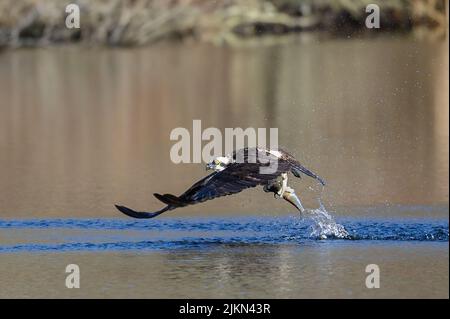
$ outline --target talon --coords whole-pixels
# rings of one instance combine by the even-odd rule
[[[284,196],[282,195],[286,192],[285,191],[284,187],[280,189],[275,195],[276,195],[280,198]]]
[[[281,186],[277,194],[279,197],[283,197],[284,194],[287,188],[288,188],[287,183],[287,173],[283,173],[281,176],[282,178],[281,182]]]
[[[288,186],[287,186],[284,191],[284,193],[286,193],[291,194],[295,192],[294,189]]]

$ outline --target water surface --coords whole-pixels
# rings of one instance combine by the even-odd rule
[[[328,182],[323,198],[328,206],[351,208],[357,206],[448,204],[449,123],[448,90],[448,45],[444,42],[422,42],[408,38],[391,37],[375,39],[343,39],[302,42],[263,47],[226,48],[202,44],[176,44],[128,50],[73,47],[54,47],[47,49],[4,51],[0,56],[0,170],[0,214],[1,218],[66,217],[116,217],[114,202],[142,209],[157,209],[161,205],[151,194],[155,192],[180,194],[195,181],[206,175],[203,164],[176,165],[171,162],[169,152],[174,142],[168,138],[173,128],[182,127],[192,130],[192,119],[202,119],[202,127],[278,128],[280,144]],[[290,213],[288,208],[259,190],[250,190],[231,198],[223,198],[181,211],[172,211],[173,216]],[[306,178],[291,182],[308,207],[316,205],[319,191],[308,189],[315,183]]]
[[[205,44],[165,44],[139,49],[109,49],[69,46],[35,49],[6,50],[0,53],[0,297],[111,297],[140,298],[193,297],[352,298],[384,297],[395,298],[428,297],[449,298],[448,229],[449,170],[448,43],[391,36],[368,39],[300,40],[274,46],[216,47]],[[203,127],[278,127],[280,144],[328,182],[323,191],[308,178],[289,180],[308,208],[318,208],[320,199],[330,213],[347,229],[350,237],[319,239],[314,232],[315,223],[298,219],[289,205],[258,189],[173,211],[150,221],[127,219],[114,209],[115,202],[141,210],[156,210],[161,206],[151,193],[180,193],[205,174],[203,164],[174,165],[170,160],[170,131],[177,127],[191,128],[193,119],[201,119]],[[65,288],[65,268],[71,262],[81,266],[81,289]],[[365,266],[375,263],[381,270],[381,289],[367,289]]]
[[[3,237],[0,253],[2,262],[0,267],[1,297],[68,297],[205,298],[216,297],[254,298],[375,297],[448,297],[448,221],[439,219],[379,219],[373,220],[349,218],[339,221],[351,235],[347,239],[330,238],[320,240],[311,234],[314,224],[310,220],[292,216],[281,218],[240,217],[168,219],[137,221],[125,219],[60,219],[0,220],[0,233]],[[79,291],[71,291],[64,287],[64,269],[71,262],[80,266],[82,287]],[[375,262],[381,269],[381,288],[374,290],[365,287],[365,267]]]

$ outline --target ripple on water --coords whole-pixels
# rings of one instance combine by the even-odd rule
[[[369,219],[347,218],[336,222],[328,215],[311,211],[310,218],[302,219],[297,216],[287,217],[257,217],[201,218],[138,220],[120,219],[46,219],[0,220],[0,230],[5,233],[19,229],[25,232],[14,232],[20,234],[28,231],[39,231],[50,238],[43,242],[32,238],[25,243],[18,238],[16,243],[0,244],[0,252],[41,251],[97,251],[120,250],[151,250],[207,247],[216,245],[275,244],[303,243],[320,239],[335,240],[404,241],[448,241],[449,237],[448,220],[400,219]],[[67,235],[67,231],[84,233],[77,237]],[[113,231],[119,234],[113,239],[105,235]]]

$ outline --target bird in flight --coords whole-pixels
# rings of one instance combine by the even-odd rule
[[[298,178],[303,174],[318,180],[324,186],[324,180],[303,166],[291,155],[283,150],[272,150],[257,148],[245,148],[234,152],[230,155],[223,157],[218,157],[206,165],[207,170],[213,170],[213,172],[197,182],[179,196],[168,194],[153,194],[157,199],[164,203],[165,207],[155,212],[138,212],[124,206],[114,205],[117,209],[126,215],[135,218],[153,218],[165,212],[178,208],[196,204],[223,196],[235,194],[251,187],[262,186],[264,191],[274,193],[275,198],[282,198],[298,209],[302,214],[305,210],[293,188],[287,185],[289,171]]]

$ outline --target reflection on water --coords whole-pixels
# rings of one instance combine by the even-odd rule
[[[327,206],[365,206],[393,204],[448,204],[448,54],[446,43],[423,43],[407,39],[353,40],[349,39],[284,45],[260,48],[219,48],[207,45],[166,45],[137,49],[91,49],[76,47],[7,51],[0,54],[0,169],[0,217],[65,216],[69,217],[96,216],[118,216],[112,205],[117,202],[138,208],[157,209],[159,202],[150,195],[154,192],[180,193],[205,174],[203,164],[175,165],[170,162],[169,151],[172,144],[168,133],[176,127],[192,128],[192,119],[201,119],[203,127],[278,127],[281,144],[329,182],[323,196]],[[172,216],[198,214],[287,213],[291,208],[256,189],[237,195],[234,199],[224,198],[172,212]],[[309,189],[310,180],[292,181],[308,207],[316,205],[317,192]]]
[[[220,48],[202,44],[170,44],[138,49],[91,49],[75,47],[7,51],[0,53],[0,297],[335,297],[448,297],[448,163],[449,159],[448,43],[424,43],[404,38],[383,38],[366,40],[351,39],[245,48]],[[276,215],[293,213],[290,206],[255,188],[234,196],[180,209],[149,221],[126,219],[113,208],[114,202],[149,210],[160,208],[152,192],[180,193],[205,174],[203,164],[173,165],[169,157],[171,129],[178,127],[191,128],[193,119],[201,119],[203,127],[279,127],[280,144],[329,182],[322,194],[312,180],[290,180],[306,207],[316,208],[319,197],[356,240],[314,240],[310,226],[284,217],[242,218],[236,215]],[[82,289],[65,289],[65,268],[68,263],[80,264]],[[365,266],[376,262],[382,270],[381,289],[365,288]],[[196,214],[210,214],[208,221],[184,218]],[[398,221],[366,218],[395,217]]]
[[[340,221],[350,233],[350,239],[337,239],[317,240],[311,233],[310,223],[297,217],[232,217],[136,220],[124,219],[32,219],[0,220],[0,297],[60,297],[192,298],[269,297],[273,298],[358,297],[429,297],[448,298],[448,219],[364,219],[347,218]],[[77,263],[81,272],[81,289],[67,289],[64,285],[64,269],[68,263]],[[376,263],[381,268],[381,289],[369,289],[365,288],[366,265]]]
[[[2,286],[0,297],[55,297],[62,298],[77,297],[100,298],[112,297],[117,298],[316,298],[421,298],[448,298],[448,243],[374,243],[369,246],[362,243],[343,243],[335,244],[326,241],[301,245],[267,246],[255,245],[216,245],[213,249],[145,252],[106,252],[86,253],[72,252],[61,254],[1,254],[0,279]],[[81,274],[81,289],[68,289],[64,287],[66,265],[75,262],[79,265]],[[381,269],[381,289],[367,289],[365,285],[366,276],[365,267],[375,261]]]
[[[2,239],[0,243],[0,253],[44,252],[49,251],[57,253],[72,251],[125,251],[129,250],[146,251],[184,249],[210,249],[216,246],[241,245],[283,246],[287,244],[297,244],[302,245],[322,239],[333,241],[420,241],[433,242],[438,241],[449,242],[448,220],[424,219],[362,219],[348,218],[337,224],[346,229],[344,237],[341,233],[331,234],[322,232],[318,234],[316,220],[304,219],[292,217],[252,217],[204,218],[198,219],[186,217],[182,219],[156,219],[148,221],[123,219],[46,219],[0,220],[0,227]]]

